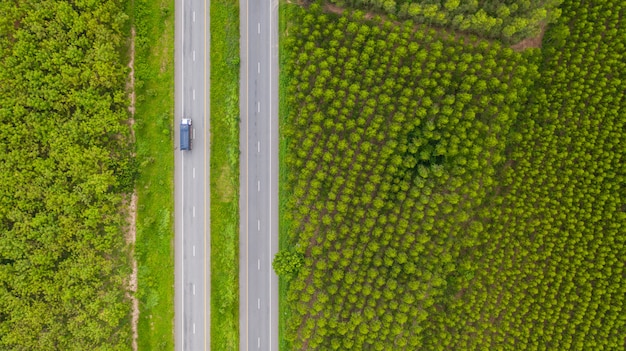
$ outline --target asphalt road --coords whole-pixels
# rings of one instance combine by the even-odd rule
[[[209,125],[210,108],[209,91],[209,42],[209,5],[206,0],[176,0],[175,45],[175,220],[175,350],[210,350],[210,221],[209,162],[210,158],[209,145],[210,136]],[[183,117],[192,119],[193,128],[192,151],[180,151],[180,121]]]
[[[241,0],[240,5],[241,61],[240,84],[240,106],[241,112],[240,135],[240,184],[241,188],[240,213],[240,350],[278,350],[278,279],[271,266],[273,257],[278,248],[278,55],[277,41],[278,27],[277,0]]]

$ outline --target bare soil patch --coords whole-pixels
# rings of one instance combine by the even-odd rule
[[[333,4],[328,3],[324,5],[324,10],[327,12],[333,13],[341,15],[345,10],[345,9]],[[366,20],[370,20],[376,16],[377,15],[372,12],[365,12],[364,17]]]
[[[167,31],[163,33],[163,34],[159,40],[161,43],[159,44],[162,49],[162,51],[157,54],[161,59],[159,72],[162,74],[166,72],[167,68],[171,66],[172,57],[170,56],[169,47],[167,43],[171,35]],[[165,27],[168,28],[170,27],[169,21],[165,20],[164,23]]]
[[[543,37],[547,28],[547,24],[545,22],[540,25],[540,31],[538,35],[534,37],[525,39],[516,44],[512,45],[511,48],[516,51],[521,51],[525,50],[529,48],[541,48],[542,44]]]
[[[326,5],[325,3],[324,9],[328,12],[334,13],[337,14],[342,14],[344,11],[344,9],[340,7],[333,4],[327,3]]]
[[[232,177],[232,173],[230,167],[227,165],[223,165],[220,170],[220,174],[217,180],[216,185],[216,192],[220,201],[223,202],[227,202],[231,201],[234,193],[234,189],[231,181]]]

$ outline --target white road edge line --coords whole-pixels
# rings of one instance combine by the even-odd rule
[[[196,255],[195,250],[196,252],[195,247],[196,249],[195,244],[192,248],[192,253],[195,258]]]
[[[192,291],[193,295],[197,295],[196,294],[195,284],[192,284]]]
[[[184,297],[185,293],[184,290],[185,282],[184,278],[185,274],[184,245],[185,242],[184,237],[184,221],[185,220],[181,219],[181,245],[183,253],[182,255],[183,257],[181,260],[182,264],[181,273],[181,279],[183,286],[183,290],[181,296],[181,307],[183,311],[182,314],[184,314],[185,307],[184,302]],[[181,208],[184,203],[184,152],[181,156]],[[184,325],[184,316],[181,320],[181,325],[182,331],[181,333],[182,347],[184,351],[185,340]]]
[[[193,18],[193,22],[195,22],[195,16],[196,18],[195,14],[196,15],[195,11],[193,11],[192,16]]]
[[[257,71],[259,75],[260,73],[260,62],[257,62]]]
[[[257,270],[260,270],[260,259],[258,259],[257,262]]]
[[[245,308],[245,313],[246,317],[245,322],[245,349],[248,350],[249,346],[249,310],[248,306],[249,300],[249,288],[248,284],[249,280],[249,272],[248,268],[249,256],[249,205],[248,201],[249,189],[249,182],[246,180],[246,215],[245,226],[246,260],[245,271],[246,277]],[[249,138],[248,140],[249,132],[249,31],[249,0],[246,0],[246,48],[246,92],[245,106],[246,116],[246,152],[249,152]],[[249,155],[246,155],[246,179],[249,175]],[[259,31],[260,29],[260,22],[259,24]]]
[[[211,149],[210,146],[210,91],[210,81],[207,89],[207,73],[210,77],[211,66],[209,61],[207,65],[207,48],[210,53],[210,40],[207,45],[207,35],[210,38],[210,25],[207,32],[207,23],[210,23],[210,3],[207,7],[207,0],[203,0],[203,5],[203,37],[204,41],[203,46],[203,93],[205,97],[203,100],[203,123],[205,127],[203,131],[204,161],[203,159],[203,187],[204,191],[203,208],[203,241],[202,245],[203,273],[203,328],[206,330],[203,332],[204,350],[210,349],[211,337],[211,315],[210,300],[211,284],[210,279],[207,279],[207,269],[210,276],[211,270],[211,264],[210,225],[207,229],[207,221],[210,221],[210,190],[207,197],[207,189],[210,189],[210,169],[207,173],[207,156],[210,162]],[[207,303],[207,292],[208,294],[209,303]],[[210,237],[207,242],[207,235]]]
[[[181,116],[184,116],[184,49],[185,27],[184,23],[185,5],[185,1],[182,1],[182,18],[181,22],[182,26],[181,41]],[[184,291],[185,282],[184,277],[185,268],[184,251],[184,220],[181,219],[181,246],[183,252],[181,262],[181,279],[183,286],[181,298],[181,302],[182,314],[184,315],[185,306],[184,299],[185,292]],[[181,156],[181,207],[184,203],[184,152]],[[181,339],[182,349],[185,350],[185,329],[184,316],[181,320]]]
[[[268,256],[271,260],[272,246],[272,183],[271,179],[272,169],[272,94],[272,27],[272,14],[273,8],[270,4],[269,15],[269,86],[269,115],[268,113],[270,142],[269,149],[269,173],[270,177],[269,186],[269,248]],[[269,283],[269,326],[268,330],[269,338],[269,350],[272,350],[272,275],[272,269],[268,269]],[[273,0],[269,3],[272,4]]]
[[[211,324],[210,315],[210,303],[207,305],[207,291],[210,293],[210,280],[208,282],[209,288],[207,289],[207,258],[210,266],[210,240],[207,248],[207,232],[210,237],[210,228],[207,230],[207,218],[210,222],[210,194],[209,197],[209,204],[207,207],[207,189],[211,186],[207,187],[207,181],[210,181],[210,171],[207,173],[207,163],[206,158],[210,156],[210,138],[205,137],[210,133],[210,114],[209,117],[209,122],[207,122],[207,103],[209,100],[209,110],[210,108],[210,84],[207,90],[207,70],[210,76],[210,63],[207,69],[207,22],[210,22],[210,13],[207,17],[207,1],[204,0],[203,7],[204,14],[203,29],[203,88],[204,95],[209,95],[209,99],[203,98],[203,123],[205,127],[203,131],[204,160],[203,161],[203,187],[204,191],[203,206],[203,258],[203,326],[208,332],[204,331],[203,335],[204,343],[203,348],[207,351],[207,338],[210,350],[210,329]],[[208,47],[210,53],[210,41]],[[207,216],[207,209],[209,213]]]
[[[257,31],[259,35],[260,33],[260,22],[258,22],[258,30]]]
[[[260,230],[260,219],[257,220],[257,226],[259,232]]]
[[[192,53],[193,60],[195,63],[195,50],[193,50]]]
[[[260,181],[257,181],[257,191],[260,192]]]
[[[257,309],[260,309],[261,301],[259,297],[257,300]]]
[[[193,89],[192,92],[192,99],[195,100],[195,89]]]
[[[260,337],[258,337],[257,340],[257,348],[260,348]]]
[[[260,102],[257,102],[257,112],[260,113]]]
[[[192,168],[192,175],[195,180],[195,168],[196,167]]]
[[[195,323],[193,323],[193,334],[197,333],[196,332]]]
[[[195,217],[195,206],[192,206],[192,217],[196,218]]]
[[[257,152],[260,153],[260,141],[258,141],[257,144]]]

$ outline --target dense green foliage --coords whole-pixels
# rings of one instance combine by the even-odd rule
[[[293,105],[290,127],[284,132],[291,140],[286,165],[299,170],[290,174],[292,199],[290,210],[299,226],[292,231],[296,245],[306,257],[304,267],[293,284],[289,299],[297,304],[299,315],[292,322],[289,332],[308,348],[333,345],[357,349],[369,344],[391,342],[398,337],[418,338],[418,333],[401,334],[409,319],[425,320],[435,300],[446,292],[445,279],[456,271],[454,263],[460,251],[477,245],[482,225],[472,219],[493,183],[494,167],[502,162],[505,138],[524,94],[536,71],[523,55],[483,41],[468,45],[450,38],[440,38],[431,30],[413,31],[412,25],[400,27],[387,22],[381,26],[343,17],[335,22],[312,7],[311,12],[303,15],[289,44],[301,49],[290,64],[289,74],[297,78],[289,88],[288,102]],[[316,336],[315,320],[323,320],[327,344]],[[393,334],[386,336],[400,307],[402,311]],[[345,336],[352,328],[363,328],[358,339]],[[306,281],[324,292],[317,293],[307,288]],[[467,264],[462,266],[468,272],[472,269]]]
[[[626,255],[626,55],[625,7],[622,1],[606,1],[601,5],[582,5],[575,1],[566,1],[560,26],[551,29],[547,36],[556,43],[545,47],[543,68],[529,103],[521,114],[509,155],[510,166],[503,170],[499,181],[500,192],[481,213],[487,235],[482,240],[482,245],[470,257],[477,265],[475,279],[463,298],[453,302],[445,319],[447,325],[456,325],[456,331],[463,334],[465,349],[496,342],[510,349],[585,350],[623,350],[626,342],[624,259]],[[490,330],[490,318],[499,319],[496,330]],[[557,42],[554,38],[562,36],[568,26],[571,34]]]
[[[121,11],[121,1],[98,1],[71,3],[64,1],[0,1],[0,143],[0,350],[127,350],[130,346],[130,304],[127,298],[127,279],[130,273],[123,233],[125,219],[120,210],[122,193],[132,189],[133,170],[128,139],[128,101],[125,91],[126,68],[120,63],[120,50],[126,39],[121,31],[128,17]]]
[[[277,252],[273,260],[272,265],[274,270],[278,276],[289,279],[295,274],[299,271],[302,266],[303,262],[303,255],[299,253],[285,250],[281,250]]]
[[[573,1],[564,6],[564,18],[547,34],[548,48],[520,54],[494,43],[453,39],[423,28],[365,21],[359,13],[343,18],[321,13],[318,5],[295,11],[285,46],[291,52],[284,68],[289,80],[287,102],[289,114],[283,136],[287,141],[289,246],[304,255],[304,265],[289,285],[287,306],[291,314],[285,334],[293,349],[381,350],[454,349],[617,349],[623,346],[626,327],[621,316],[626,288],[623,279],[625,208],[624,130],[625,100],[624,33],[617,31],[624,14],[615,0],[602,6],[577,8]]]
[[[348,5],[370,10],[375,10],[404,19],[411,19],[417,22],[448,27],[463,31],[479,34],[485,37],[502,39],[507,42],[516,42],[522,39],[535,36],[539,33],[541,25],[549,22],[553,22],[561,15],[558,6],[563,0],[516,0],[512,1],[474,0],[328,0],[332,3],[342,6]]]

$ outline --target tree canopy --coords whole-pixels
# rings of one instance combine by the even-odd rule
[[[594,4],[567,0],[557,26],[549,28],[543,48],[516,52],[497,42],[451,36],[426,26],[367,18],[361,13],[327,14],[318,3],[306,9],[291,6],[283,56],[287,95],[282,135],[286,148],[284,181],[289,245],[282,248],[303,254],[302,267],[288,283],[285,338],[294,350],[329,349],[336,350],[621,349],[626,329],[622,316],[626,294],[622,258],[626,256],[625,173],[626,62],[623,7],[618,0]]]
[[[542,25],[554,22],[559,18],[561,12],[559,6],[563,0],[523,1],[462,0],[328,0],[328,2],[341,6],[349,6],[370,11],[375,11],[395,18],[410,19],[418,23],[450,28],[479,35],[488,38],[499,39],[508,43],[513,43],[538,34]]]
[[[0,348],[15,350],[127,350],[130,346],[130,305],[127,295],[127,278],[130,272],[123,233],[126,222],[121,210],[122,194],[132,189],[134,169],[129,141],[128,102],[125,90],[126,69],[120,60],[125,38],[122,29],[128,19],[122,10],[123,3],[116,0],[90,1],[0,1],[0,165]]]

